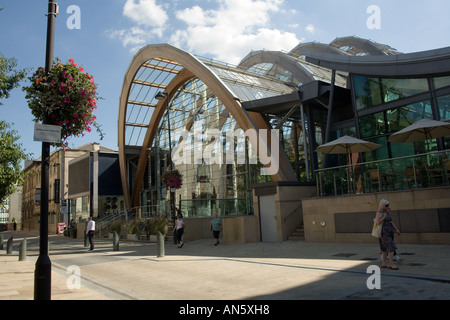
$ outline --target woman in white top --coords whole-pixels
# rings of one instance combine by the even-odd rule
[[[184,225],[181,214],[179,214],[177,215],[177,219],[175,222],[174,227],[174,231],[176,231],[175,235],[177,240],[178,248],[180,248],[185,244],[181,241],[184,230]]]

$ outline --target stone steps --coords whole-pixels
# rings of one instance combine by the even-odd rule
[[[288,240],[297,241],[304,241],[305,239],[304,228],[297,228],[288,238]]]

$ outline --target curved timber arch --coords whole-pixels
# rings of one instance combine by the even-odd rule
[[[240,101],[221,79],[209,68],[202,62],[191,54],[167,44],[159,45],[149,45],[141,49],[134,57],[125,76],[120,99],[118,125],[119,158],[123,190],[126,206],[130,208],[138,205],[139,199],[139,193],[148,159],[148,148],[152,143],[164,112],[167,105],[164,101],[160,101],[154,105],[155,109],[148,125],[140,155],[131,195],[129,191],[127,172],[125,135],[127,111],[131,87],[137,81],[136,77],[141,67],[145,66],[148,61],[155,59],[168,61],[183,68],[166,86],[157,86],[168,94],[168,102],[181,86],[194,77],[200,79],[214,94],[222,103],[235,120],[240,128],[245,131],[251,129],[257,130],[264,129],[271,130],[260,114],[254,113],[250,114],[242,108]],[[295,175],[286,156],[279,156],[279,172],[271,177],[275,181],[296,181]],[[270,151],[270,136],[259,140],[259,147],[265,147]],[[258,146],[258,141],[251,141],[252,146]]]
[[[271,51],[256,51],[251,53],[244,58],[238,66],[245,69],[249,69],[258,64],[265,63],[271,63],[275,66],[281,66],[285,70],[287,70],[292,73],[293,82],[300,83],[308,83],[314,81],[314,77],[299,64],[297,60],[281,52]]]

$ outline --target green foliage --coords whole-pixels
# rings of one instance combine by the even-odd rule
[[[153,235],[157,235],[158,231],[162,233],[164,235],[166,235],[168,231],[168,219],[164,216],[155,216],[157,217],[150,218],[150,234]]]
[[[4,201],[8,196],[16,191],[16,186],[23,183],[24,174],[21,169],[21,163],[29,158],[22,147],[22,145],[17,141],[21,138],[17,134],[17,130],[12,130],[10,125],[4,121],[0,120],[0,203]]]
[[[129,230],[129,234],[140,234],[140,224],[138,220],[134,220]]]
[[[121,222],[119,221],[115,221],[111,224],[110,229],[110,231],[111,233],[115,232],[120,235],[121,231]]]
[[[0,99],[7,98],[9,97],[9,92],[15,88],[19,87],[20,81],[26,78],[27,70],[16,70],[17,66],[17,62],[15,58],[11,58],[7,59],[0,54]],[[0,106],[3,105],[0,101]]]

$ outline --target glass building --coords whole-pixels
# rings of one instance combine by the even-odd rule
[[[404,160],[395,162],[396,170],[403,168],[411,161],[410,156],[449,149],[450,138],[402,144],[387,142],[390,135],[421,119],[450,120],[450,47],[419,53],[403,54],[388,46],[355,37],[338,38],[329,44],[313,43],[300,44],[290,52],[253,51],[236,66],[193,55],[170,45],[150,45],[140,50],[133,59],[125,77],[120,100],[119,117],[119,150],[123,190],[127,208],[141,208],[143,214],[168,212],[171,198],[188,217],[208,216],[214,213],[222,215],[246,215],[252,213],[252,186],[269,181],[286,181],[309,185],[317,185],[319,195],[372,191],[373,183],[369,176],[370,169],[386,170],[393,162],[378,162],[396,157]],[[315,152],[316,147],[344,135],[349,135],[379,144],[380,148],[373,152],[352,155],[353,163],[364,164],[358,172],[357,187],[336,189],[336,176],[346,172],[333,173],[335,179],[321,181],[330,168],[339,168],[348,165],[348,156],[325,155]],[[161,179],[163,173],[173,169],[179,170],[183,176],[183,186],[172,193],[163,186]],[[279,169],[273,174],[263,174],[261,169],[269,165],[261,158],[261,150],[266,150]],[[339,178],[340,186],[349,182],[348,176]],[[391,186],[400,189],[400,183]],[[449,182],[442,178],[441,184]],[[424,181],[421,186],[428,186]]]

